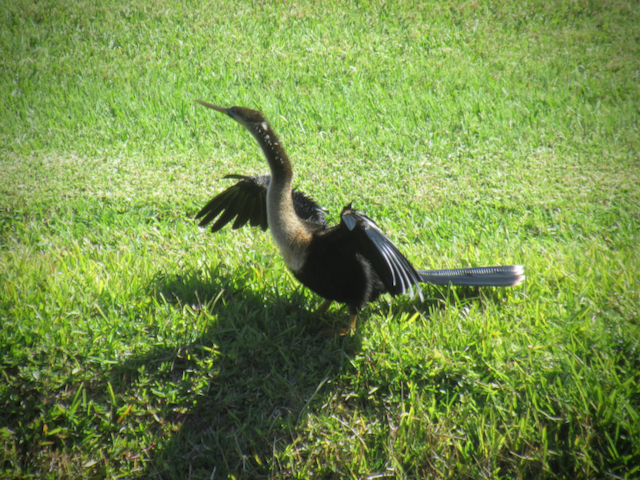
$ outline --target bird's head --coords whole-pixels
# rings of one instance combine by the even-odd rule
[[[262,113],[258,111],[243,107],[235,106],[227,108],[221,107],[199,100],[195,100],[195,102],[206,107],[228,115],[230,117],[245,127],[252,133],[261,127],[263,130],[268,131],[268,124],[266,119]]]

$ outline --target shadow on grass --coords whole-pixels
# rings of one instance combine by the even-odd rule
[[[129,358],[112,371],[114,383],[126,376],[131,383],[150,382],[155,396],[149,401],[160,425],[157,444],[148,447],[146,474],[155,478],[224,478],[230,475],[242,478],[265,478],[276,472],[287,474],[288,465],[274,465],[274,453],[287,448],[298,436],[298,431],[305,426],[307,411],[319,409],[333,393],[332,388],[346,368],[352,368],[348,360],[360,351],[359,335],[327,340],[321,333],[326,324],[303,312],[291,312],[291,307],[296,307],[296,292],[291,293],[290,298],[283,298],[274,290],[258,292],[249,288],[237,287],[242,271],[233,272],[233,277],[216,271],[205,274],[193,271],[177,275],[158,275],[150,288],[173,309],[188,309],[202,329],[188,341],[171,346],[165,343],[136,358]],[[480,300],[477,289],[459,290],[452,299],[450,289],[438,289],[436,296],[420,305],[423,311],[438,309],[451,301],[466,303]],[[346,311],[340,310],[334,314],[337,321],[346,321]],[[365,309],[361,321],[367,321],[368,313]],[[161,440],[167,434],[169,441]]]
[[[320,332],[328,325],[305,313],[291,313],[290,307],[306,303],[294,288],[283,297],[268,283],[247,288],[245,280],[256,281],[254,273],[240,268],[228,274],[217,269],[208,271],[185,270],[180,274],[157,274],[140,297],[146,300],[121,313],[109,311],[105,300],[108,325],[91,336],[88,331],[79,341],[97,342],[94,356],[73,358],[77,351],[50,345],[2,364],[6,384],[0,390],[1,417],[20,461],[0,461],[0,469],[45,477],[39,460],[45,447],[60,466],[46,468],[52,478],[102,477],[109,471],[129,472],[120,478],[195,479],[224,478],[231,474],[239,478],[263,478],[277,474],[291,477],[291,466],[277,463],[282,456],[273,454],[297,447],[296,441],[309,433],[307,412],[317,412],[336,395],[346,379],[356,373],[350,360],[360,353],[360,335],[328,340]],[[484,301],[476,290],[431,289],[432,296],[417,307],[423,314],[456,303]],[[110,352],[124,350],[117,346],[122,336],[141,330],[145,351],[116,360],[109,353],[102,357],[100,340],[110,345]],[[425,389],[435,384],[455,392],[459,378],[445,370],[440,378],[425,378]],[[412,311],[418,304],[404,296],[391,300],[393,316]],[[346,323],[346,310],[332,309],[323,317]],[[376,309],[375,304],[361,313],[358,324],[364,325]],[[44,369],[61,359],[75,369]],[[29,372],[42,368],[47,374],[41,381]]]
[[[267,284],[259,288],[243,287],[243,279],[256,277],[240,269],[228,274],[219,270],[165,275],[159,273],[149,285],[145,296],[155,296],[157,304],[132,308],[132,323],[146,331],[145,352],[116,361],[109,357],[79,359],[87,368],[48,377],[44,386],[18,375],[21,365],[48,365],[52,358],[74,354],[51,347],[42,351],[30,350],[30,358],[18,358],[3,366],[7,384],[0,393],[5,433],[14,436],[23,462],[14,467],[28,472],[40,454],[44,441],[52,451],[67,452],[59,457],[68,467],[58,469],[59,478],[73,478],[79,472],[93,471],[98,479],[110,463],[128,475],[121,478],[201,479],[224,478],[232,474],[239,478],[259,478],[290,473],[290,466],[277,464],[277,452],[296,447],[295,441],[307,431],[307,412],[319,411],[335,394],[344,377],[354,374],[351,359],[360,353],[360,336],[326,340],[321,332],[327,325],[304,313],[291,313],[289,307],[304,303],[294,289],[284,298]],[[474,289],[454,292],[448,289],[431,289],[434,296],[418,306],[423,314],[450,304],[483,301]],[[426,378],[425,388],[434,383],[455,391],[459,379],[444,371],[442,379]],[[110,442],[110,457],[91,464],[75,451],[101,454],[104,441]],[[404,296],[391,301],[396,312],[410,312],[417,304]],[[326,317],[345,323],[346,311],[332,309]],[[365,324],[375,306],[362,312],[359,323]],[[120,320],[116,312],[112,329],[117,337]],[[144,462],[140,462],[140,446],[144,451]],[[13,468],[9,461],[0,468]]]
[[[333,394],[333,386],[351,365],[347,360],[360,351],[360,336],[326,339],[321,333],[326,324],[303,312],[290,312],[298,305],[295,291],[284,299],[274,290],[259,291],[235,286],[243,275],[242,271],[233,271],[233,278],[216,270],[204,275],[197,272],[168,276],[158,275],[153,286],[155,292],[175,307],[187,308],[201,317],[202,329],[192,341],[172,347],[163,346],[153,349],[140,358],[128,360],[122,367],[130,375],[135,375],[143,365],[148,379],[165,386],[162,412],[175,412],[165,419],[165,434],[171,435],[169,441],[149,450],[148,475],[157,478],[224,478],[228,476],[258,478],[289,471],[288,466],[274,464],[274,453],[288,447],[298,436],[298,431],[306,425],[306,413],[320,408]],[[464,304],[481,300],[477,289],[459,289],[452,298],[450,289],[432,290],[436,296],[420,305],[423,312],[441,308],[452,301]],[[334,314],[337,321],[346,321],[346,311],[340,310]],[[369,315],[366,309],[360,320],[364,323]]]
[[[247,288],[237,290],[231,287],[238,280],[215,274],[207,277],[196,272],[188,272],[181,276],[158,275],[151,287],[159,299],[165,298],[169,309],[188,309],[202,328],[190,341],[171,346],[163,344],[138,357],[130,357],[112,371],[113,382],[125,382],[136,389],[154,392],[147,400],[149,411],[153,411],[159,424],[157,445],[148,447],[147,475],[156,478],[212,478],[225,478],[231,474],[241,477],[261,478],[284,467],[272,465],[275,451],[281,451],[295,439],[297,429],[303,424],[308,410],[322,405],[328,389],[327,383],[340,372],[347,358],[356,354],[361,346],[357,336],[338,339],[325,339],[320,332],[327,326],[304,313],[289,313],[290,302],[280,298],[276,292],[259,293]],[[150,386],[140,388],[142,382],[147,382]],[[161,440],[166,434],[169,441]]]

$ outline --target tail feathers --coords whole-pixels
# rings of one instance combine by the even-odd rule
[[[481,267],[446,270],[417,270],[422,283],[426,283],[440,285],[465,286],[483,286],[502,287],[517,286],[525,280],[524,268],[521,264],[512,266],[503,266]]]

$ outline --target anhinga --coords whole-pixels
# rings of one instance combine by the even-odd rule
[[[342,208],[340,224],[333,226],[328,225],[322,208],[306,195],[292,188],[292,166],[279,139],[263,115],[258,111],[242,107],[223,108],[196,99],[199,104],[227,115],[245,127],[254,137],[262,149],[270,168],[270,175],[254,176],[228,175],[223,178],[240,179],[237,183],[215,197],[195,216],[202,219],[199,226],[206,226],[218,217],[211,229],[214,233],[235,218],[231,228],[236,229],[248,223],[265,229],[269,228],[287,266],[301,283],[326,300],[317,311],[323,314],[333,301],[346,304],[350,315],[350,330],[355,328],[356,314],[365,304],[374,300],[382,293],[394,295],[408,293],[413,297],[414,289],[423,300],[420,283],[461,286],[516,286],[525,279],[523,267],[519,265],[430,271],[416,270],[373,221],[363,214],[352,209],[351,204]]]

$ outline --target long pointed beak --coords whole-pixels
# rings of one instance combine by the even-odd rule
[[[219,112],[223,113],[228,114],[228,109],[211,104],[200,100],[194,100],[195,102],[208,108],[213,109]]]

